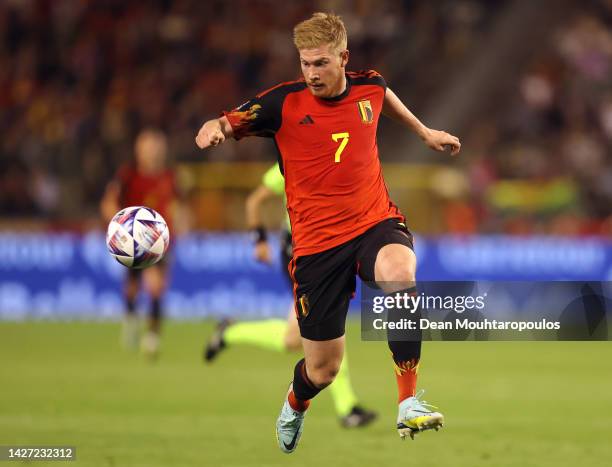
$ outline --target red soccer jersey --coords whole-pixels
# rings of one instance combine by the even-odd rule
[[[291,223],[295,257],[324,251],[349,241],[385,219],[403,217],[397,207],[391,202],[383,177],[376,140],[377,127],[383,104],[386,88],[385,80],[375,70],[356,73],[347,72],[347,89],[340,95],[329,100],[314,97],[303,80],[281,84],[265,92],[230,112],[224,112],[232,127],[236,139],[252,135],[274,137],[280,155],[279,164],[284,175],[288,211]]]
[[[142,175],[132,163],[121,167],[118,171],[115,180],[119,183],[120,189],[120,198],[119,202],[121,207],[136,206],[145,206],[153,209],[161,214],[171,229],[172,217],[171,206],[176,198],[176,193],[175,174],[171,169],[167,169],[156,175]]]

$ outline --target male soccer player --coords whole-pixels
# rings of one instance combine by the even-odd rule
[[[145,129],[137,136],[134,147],[135,161],[120,167],[114,179],[109,183],[101,203],[102,216],[108,221],[122,208],[130,206],[147,206],[159,212],[171,228],[177,201],[174,171],[166,167],[167,143],[165,134],[157,130]],[[123,325],[123,342],[126,347],[134,348],[138,345],[139,325],[135,310],[135,302],[143,281],[146,289],[151,298],[147,332],[141,342],[141,349],[148,356],[155,357],[159,349],[159,337],[163,312],[161,301],[167,285],[167,260],[163,259],[160,263],[143,270],[129,269],[126,277],[125,292],[126,312]]]
[[[236,323],[222,321],[206,347],[204,356],[206,361],[210,362],[216,358],[220,351],[230,346],[248,344],[274,351],[301,351],[302,347],[296,315],[292,307],[286,320],[274,319]],[[270,197],[284,195],[284,178],[280,171],[278,164],[274,164],[264,175],[261,183],[249,196],[246,203],[247,223],[255,234],[255,256],[257,260],[266,263],[271,263],[271,253],[266,230],[261,221],[261,206]],[[336,412],[343,427],[348,428],[365,426],[376,418],[376,413],[360,406],[350,380],[346,354],[334,381],[330,386],[330,390]],[[288,268],[292,255],[291,226],[287,217],[281,241],[281,262],[289,283],[291,285]]]
[[[294,28],[294,42],[299,54],[303,80],[279,84],[237,108],[203,124],[196,137],[196,144],[201,148],[218,145],[231,136],[237,139],[252,135],[273,137],[279,152],[279,163],[284,174],[287,205],[292,227],[294,254],[290,267],[304,355],[294,368],[294,376],[277,422],[276,430],[280,450],[289,453],[295,451],[303,428],[304,416],[312,398],[333,381],[343,356],[345,321],[349,301],[355,289],[355,274],[368,282],[374,282],[386,293],[414,293],[416,258],[413,250],[412,237],[398,208],[390,201],[378,156],[376,132],[381,113],[412,130],[433,150],[443,151],[450,146],[452,155],[460,153],[459,139],[445,132],[429,129],[416,118],[387,86],[381,75],[374,71],[352,73],[345,70],[349,58],[346,29],[340,18],[332,14],[317,13]],[[443,424],[443,416],[421,401],[415,393],[421,343],[390,338],[388,343],[393,357],[399,393],[397,428],[401,437],[432,428],[437,429]]]

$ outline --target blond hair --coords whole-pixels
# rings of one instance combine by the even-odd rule
[[[311,18],[301,22],[294,27],[293,34],[294,44],[298,50],[317,48],[323,45],[330,44],[330,49],[338,53],[347,49],[347,34],[345,26],[341,18],[332,13],[315,12]]]

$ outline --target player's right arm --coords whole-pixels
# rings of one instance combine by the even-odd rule
[[[273,137],[280,127],[282,118],[282,105],[289,88],[284,83],[262,93],[231,111],[224,111],[221,117],[204,122],[196,137],[196,144],[201,149],[221,144],[228,138],[232,137],[238,140],[246,136],[254,136]]]
[[[231,124],[226,116],[222,116],[222,117],[210,120],[209,120],[203,124],[196,137],[196,143],[199,148],[202,149],[212,146],[216,146],[224,142],[228,138],[233,137],[234,133]]]
[[[118,212],[120,208],[120,204],[119,202],[121,190],[119,183],[115,180],[112,180],[107,186],[104,194],[100,203],[100,209],[102,217],[105,222],[110,222],[114,215]]]
[[[124,194],[127,186],[132,176],[131,166],[126,164],[121,166],[117,171],[112,180],[108,183],[104,194],[100,203],[100,208],[101,214],[105,222],[109,222],[113,217],[122,207]]]

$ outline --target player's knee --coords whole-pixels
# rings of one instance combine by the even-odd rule
[[[129,301],[135,300],[138,294],[139,290],[139,284],[132,281],[128,282],[124,290],[125,296]]]
[[[155,300],[161,300],[164,294],[164,288],[162,287],[158,287],[160,288],[154,287],[156,288],[151,288],[149,291],[150,296]]]
[[[334,380],[339,370],[340,364],[338,363],[332,362],[313,369],[308,371],[308,376],[311,381],[319,388],[323,388],[330,385]]]
[[[144,277],[144,281],[147,292],[154,298],[158,299],[161,298],[165,291],[166,287],[166,282],[165,275],[164,271],[157,267],[152,268],[152,269],[145,271]]]
[[[413,282],[415,279],[415,268],[413,264],[403,258],[389,258],[380,266],[380,275],[382,280],[386,282]]]
[[[161,279],[157,279],[150,281],[147,285],[147,287],[149,294],[153,297],[157,299],[161,298],[165,291],[165,284]]]
[[[377,282],[383,282],[406,283],[415,281],[416,265],[416,258],[411,250],[403,245],[395,244],[385,245],[378,253],[375,264],[375,278]]]

